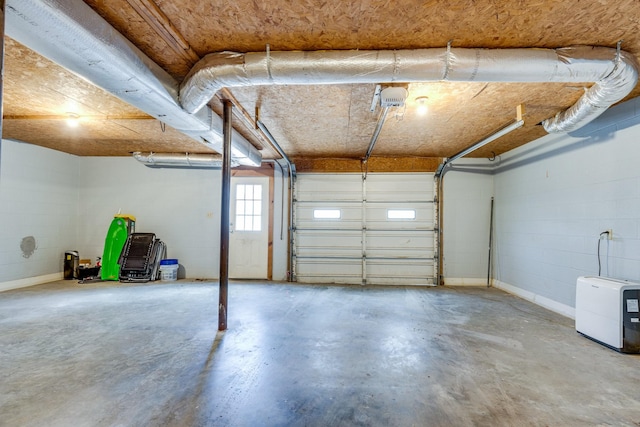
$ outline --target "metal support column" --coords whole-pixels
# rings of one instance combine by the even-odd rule
[[[218,331],[223,331],[227,329],[228,276],[229,241],[230,239],[230,207],[231,165],[231,147],[232,125],[232,103],[228,100],[224,100],[223,127],[223,152],[221,204],[220,249],[219,297]]]

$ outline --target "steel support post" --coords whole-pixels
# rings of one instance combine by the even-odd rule
[[[232,103],[228,100],[224,100],[223,129],[223,154],[222,177],[220,228],[220,260],[219,283],[219,303],[218,330],[223,331],[227,329],[228,279],[229,252],[230,230],[230,219],[231,167],[231,148],[232,126]]]

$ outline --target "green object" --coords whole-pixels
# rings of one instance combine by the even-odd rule
[[[121,215],[116,215],[110,225],[106,238],[102,260],[101,279],[107,281],[115,281],[119,280],[119,274],[120,266],[118,262],[123,248],[128,236],[133,230],[135,222],[135,218],[131,216]]]

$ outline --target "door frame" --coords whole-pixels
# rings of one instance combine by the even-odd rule
[[[260,167],[256,168],[250,167],[239,167],[231,169],[231,177],[269,177],[268,200],[268,217],[267,222],[268,226],[267,269],[267,280],[271,281],[273,277],[273,228],[274,206],[274,165],[270,163],[263,163]]]

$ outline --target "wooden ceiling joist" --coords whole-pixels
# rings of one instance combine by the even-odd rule
[[[200,58],[184,37],[171,22],[169,18],[164,13],[153,0],[126,0],[132,8],[134,8],[138,13],[156,32],[167,44],[170,48],[184,60],[191,65],[195,64]]]

